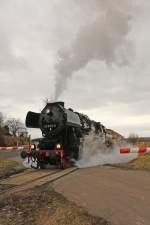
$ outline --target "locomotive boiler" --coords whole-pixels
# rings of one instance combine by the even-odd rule
[[[106,139],[106,130],[104,126],[99,122],[91,121],[86,115],[76,112],[74,112],[71,108],[67,109],[64,106],[64,102],[56,102],[52,103],[48,102],[41,112],[42,113],[28,112],[26,118],[26,126],[29,128],[37,128],[41,129],[42,135],[43,136],[40,140],[37,149],[31,149],[28,153],[23,151],[20,155],[24,158],[27,157],[37,162],[37,168],[44,168],[48,164],[52,165],[56,165],[62,168],[65,168],[69,166],[71,161],[72,162],[79,159],[79,153],[80,145],[85,135],[88,135],[93,129],[95,133],[100,134]]]

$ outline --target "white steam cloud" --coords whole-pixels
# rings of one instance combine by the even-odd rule
[[[102,142],[102,141],[99,136],[95,135],[94,133],[90,133],[90,135],[86,136],[84,140],[83,145],[81,148],[81,157],[79,161],[78,160],[76,164],[79,168],[90,167],[100,165],[110,164],[119,163],[125,163],[135,158],[137,158],[138,155],[134,153],[135,154],[120,154],[120,144],[114,144],[112,148],[107,148]]]
[[[82,3],[83,11],[85,6],[91,8],[91,22],[82,27],[81,28],[71,45],[68,49],[63,49],[58,52],[58,61],[55,67],[56,74],[55,97],[57,100],[67,86],[67,81],[78,71],[87,65],[90,61],[95,60],[104,61],[108,66],[114,63],[120,65],[128,64],[131,52],[131,48],[132,44],[128,37],[130,29],[131,10],[132,8],[131,4],[126,0],[104,0],[87,0],[85,4]],[[93,17],[93,6],[94,5],[95,14]]]

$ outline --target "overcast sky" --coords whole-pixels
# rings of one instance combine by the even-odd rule
[[[10,117],[20,118],[24,122],[26,114],[29,110],[38,112],[42,109],[43,103],[43,99],[47,98],[52,99],[56,97],[60,100],[65,101],[67,107],[71,107],[78,111],[86,113],[90,118],[101,122],[107,127],[115,130],[126,136],[130,133],[135,133],[142,136],[150,136],[150,30],[149,26],[150,16],[150,2],[146,0],[113,0],[75,0],[41,0],[0,0],[0,92],[0,111]],[[34,138],[37,134],[33,132]]]

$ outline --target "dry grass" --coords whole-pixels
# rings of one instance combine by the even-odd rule
[[[138,156],[139,157],[133,160],[128,163],[120,164],[116,164],[113,166],[117,167],[129,169],[133,169],[138,170],[136,169],[143,170],[150,170],[150,154],[146,153],[148,154],[142,154]]]
[[[21,172],[23,169],[19,167],[19,163],[18,163],[15,161],[3,158],[0,158],[0,178],[4,178],[9,176],[15,173]]]
[[[10,224],[17,225],[57,225],[109,225],[110,223],[101,218],[98,218],[90,215],[81,208],[72,203],[67,200],[61,195],[52,190],[46,189],[44,187],[40,187],[33,190],[30,190],[25,193],[20,193],[16,194],[10,198],[4,199],[0,201],[0,225],[6,225]]]

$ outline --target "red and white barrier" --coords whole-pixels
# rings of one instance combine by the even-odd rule
[[[120,148],[120,154],[136,153],[139,154],[146,153],[150,153],[150,148],[148,147],[141,147],[135,148],[127,147],[124,147]]]
[[[4,147],[0,147],[0,150],[4,151],[11,150],[17,151],[24,150],[28,150],[31,148],[28,146],[16,146],[8,147],[2,146]]]

